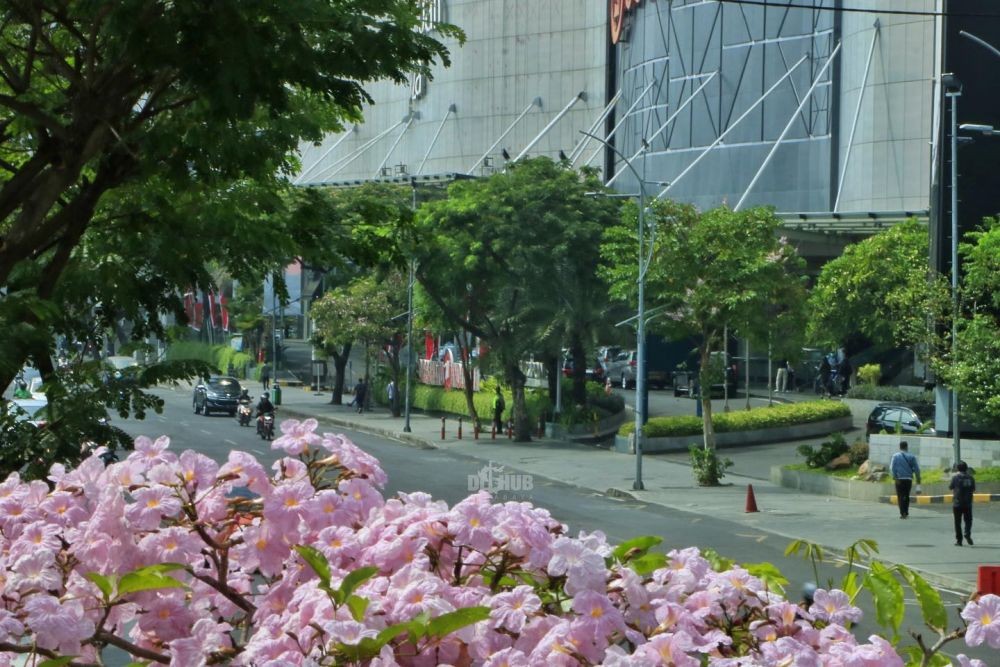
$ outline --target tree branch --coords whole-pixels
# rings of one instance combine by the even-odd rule
[[[171,659],[161,654],[151,650],[142,648],[106,631],[102,630],[94,635],[94,640],[106,643],[121,649],[135,656],[163,664],[169,664]]]

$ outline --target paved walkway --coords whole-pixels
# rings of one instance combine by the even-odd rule
[[[951,514],[911,505],[909,521],[901,521],[895,506],[804,493],[778,486],[770,482],[728,474],[723,487],[705,488],[695,485],[690,466],[649,456],[643,458],[644,491],[632,491],[636,464],[634,456],[616,453],[600,448],[546,438],[519,444],[500,436],[491,441],[489,432],[474,441],[470,425],[466,422],[462,441],[457,438],[457,421],[447,420],[445,439],[441,439],[441,419],[415,412],[410,416],[411,432],[403,433],[404,418],[393,418],[384,408],[358,415],[351,407],[331,405],[329,392],[318,396],[306,389],[285,389],[278,418],[312,416],[331,424],[392,438],[412,445],[456,451],[515,470],[615,496],[625,496],[685,512],[705,514],[790,539],[805,539],[838,553],[862,537],[877,540],[882,562],[907,564],[938,585],[967,593],[975,589],[979,564],[1000,564],[1000,523],[976,517],[974,527],[975,547],[954,547]],[[748,484],[752,484],[758,513],[746,513]],[[772,451],[773,465],[788,463],[793,452],[785,456]],[[739,450],[730,448],[723,453],[731,459],[740,456]],[[757,451],[743,455],[760,456]]]

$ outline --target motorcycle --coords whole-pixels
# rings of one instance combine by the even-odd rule
[[[257,433],[263,440],[272,440],[274,436],[274,417],[273,413],[265,413],[257,419]]]
[[[249,402],[240,402],[237,408],[238,423],[241,427],[249,425],[253,414],[253,408]]]

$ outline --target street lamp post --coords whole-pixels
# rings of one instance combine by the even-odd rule
[[[409,264],[408,286],[407,295],[408,300],[407,321],[407,357],[404,398],[404,423],[403,432],[411,433],[410,418],[410,399],[414,357],[413,350],[413,297],[415,274],[415,260],[411,256]],[[411,181],[411,209],[415,214],[417,206],[416,199],[417,186],[415,176]]]
[[[610,143],[603,139],[587,132],[581,131],[581,133],[597,141],[615,153],[626,165],[636,178],[639,186],[638,201],[638,256],[637,335],[636,411],[635,440],[636,471],[633,490],[644,490],[642,471],[643,430],[646,419],[647,402],[646,393],[646,351],[645,328],[646,319],[644,294],[645,288],[645,276],[649,262],[644,260],[646,251],[644,242],[645,226],[645,189],[646,185],[645,174],[646,154],[649,146],[643,138],[641,143],[642,165],[642,175],[637,171],[629,159]]]
[[[943,74],[941,80],[950,101],[950,116],[951,184],[951,285],[952,307],[951,338],[951,364],[955,364],[957,360],[957,333],[959,309],[958,280],[959,273],[958,252],[958,198],[957,194],[958,178],[958,138],[957,133],[958,99],[962,93],[962,84],[953,74]],[[952,386],[951,397],[951,416],[953,440],[953,457],[955,466],[961,459],[961,452],[959,418],[959,400],[957,390]]]

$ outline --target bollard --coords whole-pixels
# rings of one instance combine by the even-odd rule
[[[443,416],[441,419],[441,439],[444,440],[446,436],[445,435],[445,419]]]
[[[494,422],[491,427],[491,439],[494,440],[496,439],[497,427],[496,422]]]
[[[463,437],[463,418],[459,416],[458,423],[457,436],[460,441]]]
[[[537,433],[537,437],[542,438],[545,436],[545,425],[543,416],[539,416],[538,422]]]
[[[507,431],[508,439],[512,439],[513,435],[513,423],[510,419],[507,423]]]

